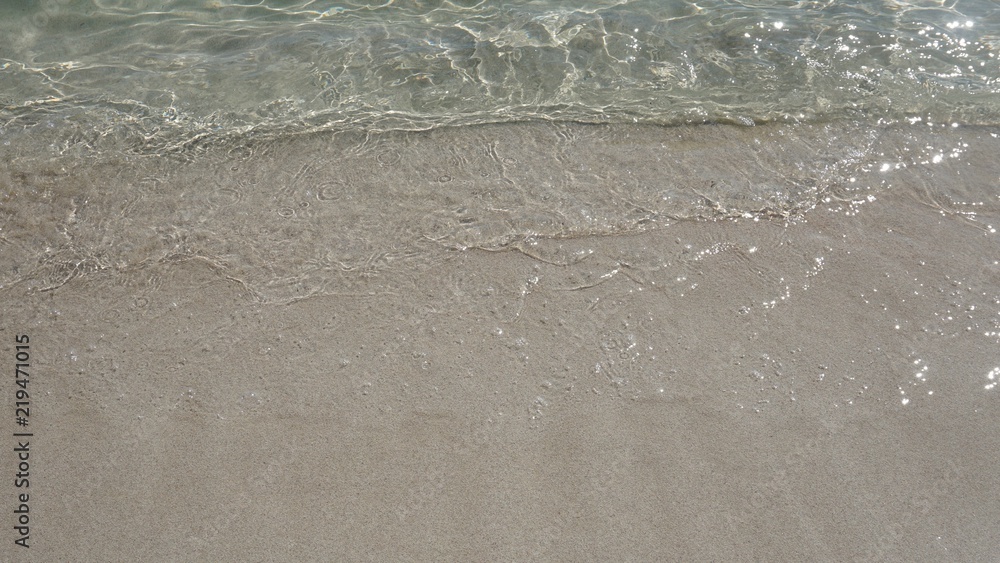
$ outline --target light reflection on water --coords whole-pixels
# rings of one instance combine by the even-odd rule
[[[223,138],[236,143],[248,136],[358,127],[386,130],[540,119],[593,122],[697,123],[720,122],[749,125],[775,121],[823,121],[847,118],[884,123],[903,120],[985,125],[998,123],[1000,103],[1000,8],[987,0],[967,0],[946,8],[935,2],[665,2],[650,0],[626,2],[523,3],[397,2],[241,6],[227,1],[158,3],[51,0],[36,7],[8,8],[0,32],[7,42],[0,58],[4,85],[0,121],[10,130],[53,124],[57,143],[84,148],[127,143],[153,153],[186,143]]]

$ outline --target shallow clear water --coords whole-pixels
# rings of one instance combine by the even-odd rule
[[[31,334],[33,397],[40,412],[41,493],[32,508],[41,560],[255,560],[280,549],[292,561],[337,552],[344,559],[471,559],[474,552],[499,560],[996,560],[1000,497],[982,493],[997,476],[1000,361],[1000,4],[995,0],[759,0],[311,1],[42,0],[0,3],[0,333]]]
[[[777,1],[577,0],[570,2],[385,1],[381,2],[280,2],[51,0],[20,8],[6,7],[0,20],[3,136],[9,138],[29,127],[50,127],[62,145],[147,152],[223,137],[234,143],[249,136],[358,127],[373,129],[423,129],[440,125],[506,122],[537,119],[664,124],[718,122],[742,124],[860,119],[891,122],[910,119],[992,126],[1000,118],[1000,8],[992,0]]]

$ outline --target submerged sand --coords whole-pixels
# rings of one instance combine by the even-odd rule
[[[26,280],[0,292],[0,328],[11,373],[15,334],[31,337],[31,549],[14,546],[14,488],[8,477],[3,560],[275,561],[279,560],[546,561],[986,561],[999,551],[1000,499],[993,490],[1000,436],[994,431],[1000,412],[1000,267],[995,215],[965,213],[971,203],[935,196],[914,182],[855,201],[827,201],[796,219],[777,216],[677,220],[648,231],[535,239],[516,245],[444,246],[422,260],[426,267],[384,271],[374,290],[353,287],[283,302],[262,303],[259,291],[208,258],[182,255],[125,271],[89,271],[45,292]],[[989,174],[975,177],[987,210],[997,209]],[[13,437],[1,464],[11,476],[16,466]],[[2,385],[13,415],[14,379]]]

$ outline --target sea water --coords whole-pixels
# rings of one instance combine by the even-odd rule
[[[971,181],[929,186],[934,199],[973,215],[997,208],[995,161],[1000,127],[1000,6],[990,0],[777,1],[669,0],[287,2],[50,0],[0,10],[0,288],[23,282],[30,290],[52,289],[89,272],[112,269],[127,273],[164,260],[200,259],[247,286],[260,300],[281,302],[316,294],[385,289],[390,272],[432,267],[440,250],[524,248],[541,239],[635,233],[690,219],[795,219],[824,201],[864,202],[889,189],[914,189],[912,178],[964,172]]]

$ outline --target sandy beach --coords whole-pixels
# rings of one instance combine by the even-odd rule
[[[1000,357],[1000,2],[993,0],[796,1],[682,0],[383,1],[48,0],[0,3],[0,359],[0,453],[0,562],[442,562],[999,562]]]
[[[425,231],[394,248],[404,224],[330,224],[370,244],[359,251],[346,243],[326,278],[305,267],[281,276],[282,247],[290,264],[307,262],[298,252],[308,228],[257,254],[198,251],[224,244],[189,229],[184,236],[159,232],[156,245],[172,239],[176,249],[127,247],[131,230],[81,230],[78,239],[115,241],[60,278],[46,261],[0,290],[0,326],[8,374],[14,374],[16,336],[30,336],[30,426],[13,423],[16,377],[4,379],[10,432],[30,432],[30,488],[14,488],[18,444],[12,436],[0,461],[8,475],[3,559],[11,561],[431,561],[989,561],[1000,549],[995,529],[1000,503],[990,484],[997,468],[1000,364],[1000,267],[995,162],[971,168],[906,168],[880,192],[836,192],[807,212],[744,214],[760,202],[706,219],[721,195],[692,195],[689,217],[627,216],[559,228],[559,236],[519,234],[517,219],[469,185],[481,207],[431,201],[439,209],[468,208],[477,221],[432,217],[416,224]],[[394,194],[406,194],[405,177],[462,179],[462,173],[407,163],[408,152],[379,146],[366,153],[369,167],[345,170],[343,186],[356,186],[364,174],[395,174]],[[164,212],[152,190],[124,222],[163,227],[198,223],[184,208]],[[17,546],[16,494],[30,492],[30,549]],[[47,236],[42,228],[9,243],[14,253]],[[488,230],[498,215],[513,225],[504,238]],[[368,207],[339,193],[341,214]],[[159,193],[183,203],[183,197],[164,182]],[[514,142],[500,135],[496,162]],[[260,202],[228,193],[249,210]],[[332,194],[312,187],[314,204]],[[242,235],[233,227],[227,240],[238,247]],[[69,176],[52,181],[72,193]],[[531,165],[519,154],[505,164]],[[789,161],[790,146],[773,159]],[[589,234],[612,225],[621,232]]]

